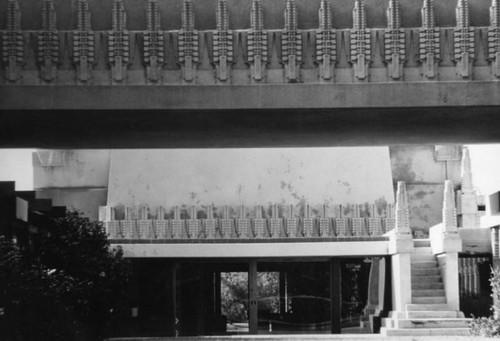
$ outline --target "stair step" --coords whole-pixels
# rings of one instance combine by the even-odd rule
[[[425,311],[421,310],[423,311],[407,311],[406,314],[406,318],[409,319],[430,318],[428,319],[443,318],[462,318],[463,313],[456,311],[447,310],[443,311]]]
[[[412,297],[443,297],[445,296],[445,292],[444,289],[415,289],[417,290],[412,290]]]
[[[438,283],[442,282],[442,279],[440,275],[424,276],[416,275],[412,275],[412,283]]]
[[[420,253],[412,253],[411,256],[411,261],[436,261],[436,257],[432,254]]]
[[[425,281],[417,283],[413,282],[412,283],[412,290],[423,290],[440,289],[444,289],[444,286],[442,282],[434,281]]]
[[[380,335],[385,336],[469,336],[470,334],[469,328],[430,328],[408,329],[390,329],[385,327],[381,329]]]
[[[433,268],[437,268],[438,266],[438,262],[436,261],[412,261],[411,264],[412,269],[418,269]]]
[[[443,295],[443,297],[435,297],[428,296],[424,297],[412,297],[412,303],[415,304],[437,304],[446,303],[446,299]]]
[[[406,311],[448,311],[452,310],[450,306],[447,304],[407,304],[405,308],[406,308]]]
[[[412,268],[411,271],[412,276],[437,276],[441,274],[439,268],[434,268],[416,269]]]
[[[416,248],[425,247],[429,247],[431,246],[430,241],[430,239],[415,239],[413,240],[414,244],[415,249]]]
[[[412,254],[425,254],[432,255],[432,251],[431,247],[415,247]]]
[[[471,319],[451,318],[439,318],[435,319],[419,318],[413,319],[405,319],[395,320],[395,325],[394,323],[396,329],[431,328],[468,328],[469,323]]]

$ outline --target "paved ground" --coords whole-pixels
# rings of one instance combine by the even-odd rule
[[[167,341],[171,340],[184,341],[247,341],[251,340],[266,341],[298,340],[303,341],[325,341],[327,340],[340,341],[344,340],[349,341],[363,341],[370,340],[393,341],[397,340],[406,341],[429,341],[433,340],[448,341],[462,341],[475,340],[473,341],[488,340],[490,341],[494,339],[489,338],[468,336],[444,336],[440,337],[432,336],[426,336],[404,337],[397,336],[393,337],[383,337],[377,334],[342,334],[338,335],[265,335],[243,336],[213,336],[191,337],[183,337],[175,338],[171,337],[161,338],[115,338],[107,340],[109,341]]]

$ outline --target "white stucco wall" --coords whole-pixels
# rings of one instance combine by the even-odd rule
[[[54,188],[106,188],[108,185],[109,172],[110,150],[82,150],[72,149],[70,150],[54,150],[57,154],[59,163],[55,166],[42,166],[39,155],[35,151],[32,156],[33,163],[34,189]]]
[[[168,207],[187,205],[246,206],[278,204],[297,205],[307,202],[313,205],[327,204],[330,208],[340,204],[357,204],[392,203],[394,200],[389,153],[388,147],[347,147],[341,148],[216,149],[148,150],[111,150],[111,158],[108,205],[136,207],[147,205],[152,208],[160,206]]]

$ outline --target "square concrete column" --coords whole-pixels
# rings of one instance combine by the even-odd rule
[[[460,296],[459,287],[458,256],[458,252],[445,252],[447,253],[438,254],[437,257],[445,290],[447,303],[452,310],[460,310],[459,298]]]
[[[411,253],[405,253],[393,254],[391,258],[392,270],[392,277],[393,311],[397,311],[400,312],[405,310],[406,305],[412,303],[411,282]]]
[[[460,295],[459,288],[458,252],[462,252],[462,241],[457,229],[457,219],[456,208],[454,198],[454,191],[452,181],[446,179],[445,184],[442,215],[443,217],[443,222],[429,229],[430,240],[432,251],[437,257],[444,285],[447,302],[454,310],[459,310],[459,299]]]
[[[394,229],[384,235],[389,236],[389,253],[391,254],[393,299],[393,311],[401,312],[405,310],[407,304],[412,304],[411,281],[411,254],[413,251],[413,240],[409,223],[409,213],[408,198],[404,182],[398,182],[398,187],[396,197],[395,220],[396,220]]]
[[[249,287],[249,333],[252,335],[258,334],[258,295],[257,272],[257,261],[252,259],[249,263],[248,285]]]

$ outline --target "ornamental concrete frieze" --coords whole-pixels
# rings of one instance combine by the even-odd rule
[[[490,81],[500,79],[500,0],[473,2],[466,0],[446,0],[438,5],[436,0],[420,0],[418,5],[407,0],[373,0],[384,6],[383,20],[368,0],[320,0],[308,2],[299,0],[233,0],[172,0],[167,3],[159,0],[143,0],[135,2],[120,0],[79,0],[69,3],[56,0],[0,0],[3,17],[0,21],[1,54],[0,84],[31,85],[191,85],[286,83],[327,83],[453,81],[468,80]],[[28,3],[37,3],[36,14]],[[339,13],[348,13],[349,19],[339,17]],[[133,29],[129,22],[133,15]],[[100,21],[106,17],[106,26]]]
[[[298,207],[294,205],[285,206],[273,205],[269,207],[259,206],[251,208],[245,206],[235,207],[224,206],[220,207],[211,206],[199,207],[175,206],[168,210],[162,207],[152,210],[146,206],[133,208],[120,206],[114,207],[106,206],[100,207],[99,221],[102,221],[110,238],[120,240],[187,240],[228,239],[251,240],[276,239],[298,241],[305,239],[350,241],[359,240],[385,240],[384,234],[397,226],[397,215],[408,215],[407,209],[402,213],[401,203],[395,208],[391,205],[387,205],[380,214],[374,205],[349,205],[330,208],[324,204],[318,208],[308,204]]]

